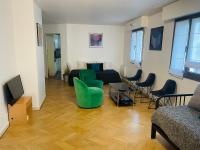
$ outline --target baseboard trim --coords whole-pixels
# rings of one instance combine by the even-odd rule
[[[44,95],[43,100],[40,106],[40,110],[42,108],[44,103],[46,99],[46,95]]]
[[[32,107],[32,110],[40,110],[42,108],[38,107]]]
[[[42,107],[46,99],[46,95],[43,99],[42,104],[41,102],[40,106],[36,107],[32,107],[33,110],[41,110]]]
[[[7,122],[4,126],[0,131],[0,138],[4,135],[9,126],[9,122],[7,120]]]

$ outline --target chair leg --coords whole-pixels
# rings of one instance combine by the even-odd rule
[[[147,93],[148,97],[150,97],[151,89],[151,87],[146,87],[148,88],[148,92]]]
[[[149,87],[145,87],[147,88],[146,94],[145,92],[143,97],[141,95],[140,100],[140,102],[143,103],[149,103],[149,101],[142,101],[142,97],[143,98],[149,98],[149,92],[150,94],[149,89]]]
[[[138,94],[140,90],[140,87],[138,87],[135,89],[134,98],[138,98]]]
[[[156,130],[153,124],[152,123],[151,132],[151,139],[155,139],[156,137]]]
[[[155,106],[156,100],[156,99],[153,95],[149,103],[148,109],[156,109],[156,107],[151,107],[153,102]]]
[[[149,102],[148,109],[152,108],[151,107],[152,102],[153,104],[153,96],[152,99],[151,98]]]
[[[141,104],[142,102],[142,100],[144,92],[143,87],[139,87],[139,92],[138,90],[139,94],[138,93],[139,96],[138,97],[140,101]]]

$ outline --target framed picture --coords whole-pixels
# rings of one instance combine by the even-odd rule
[[[38,23],[36,23],[37,33],[37,44],[38,46],[42,46],[43,45],[42,41],[43,43],[43,38],[42,25]]]
[[[102,48],[103,46],[102,39],[103,41],[103,33],[90,33],[89,36],[89,47],[92,48]]]
[[[150,44],[149,49],[152,50],[158,50],[158,51],[162,49],[163,32],[164,28],[162,25],[161,27],[153,28],[151,30],[150,40]]]

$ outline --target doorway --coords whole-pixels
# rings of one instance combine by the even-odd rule
[[[46,73],[46,77],[49,78],[53,78],[57,80],[61,80],[61,38],[60,34],[47,34],[45,35],[46,43]]]

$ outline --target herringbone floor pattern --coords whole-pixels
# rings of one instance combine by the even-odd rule
[[[61,81],[57,81],[52,79],[47,81],[47,98],[40,111],[33,111],[33,115],[28,124],[20,125],[11,125],[5,134],[0,140],[0,150],[157,150],[172,149],[164,139],[159,136],[156,140],[150,140],[150,128],[151,124],[150,120],[153,110],[148,110],[146,104],[137,103],[135,107],[121,107],[117,108],[113,103],[108,96],[108,86],[104,86],[105,96],[104,105],[97,109],[81,109],[75,105],[75,96],[73,87],[69,87]]]

